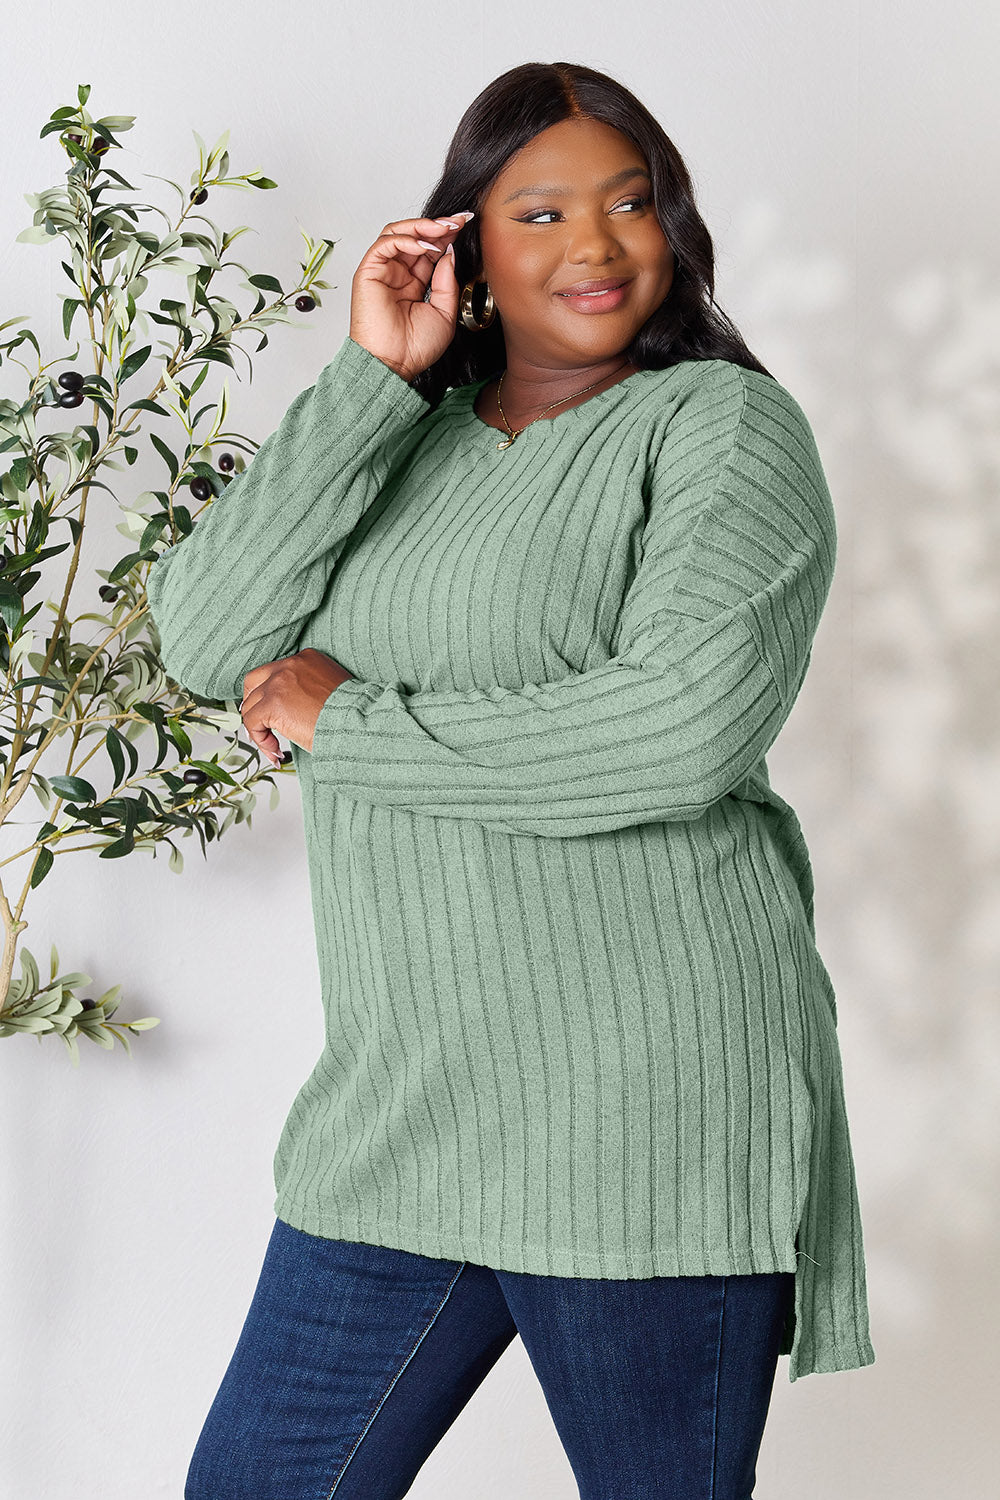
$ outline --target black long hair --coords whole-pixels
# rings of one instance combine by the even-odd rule
[[[481,205],[509,159],[544,129],[569,118],[589,118],[607,123],[631,140],[644,155],[651,175],[654,209],[675,256],[674,278],[667,296],[636,333],[625,354],[639,368],[661,369],[688,359],[724,359],[770,376],[714,299],[714,249],[711,235],[696,207],[691,179],[679,152],[652,114],[624,85],[604,73],[569,62],[520,64],[490,82],[466,109],[452,138],[440,177],[424,203],[421,216],[437,218],[466,207],[478,214],[455,243],[457,279],[460,287],[481,272],[479,229]],[[458,318],[454,339],[441,357],[410,383],[435,408],[447,389],[498,374],[506,367],[505,344],[499,316],[482,332],[470,331]]]

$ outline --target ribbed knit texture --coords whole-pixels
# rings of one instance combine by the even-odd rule
[[[808,419],[775,380],[720,359],[639,372],[574,407],[530,424],[508,450],[472,407],[483,382],[450,390],[435,410],[399,376],[349,337],[192,533],[156,560],[147,589],[167,673],[196,694],[238,702],[248,670],[311,645],[355,674],[322,704],[311,752],[291,746],[300,783],[325,1015],[326,1046],[293,1103],[275,1152],[276,1214],[304,1231],[518,1271],[593,1278],[795,1271],[795,1300],[781,1339],[791,1378],[872,1364],[861,1223],[843,1090],[833,985],[814,943],[812,868],[796,813],[769,785],[765,757],[798,695],[833,574],[837,539],[831,500]]]

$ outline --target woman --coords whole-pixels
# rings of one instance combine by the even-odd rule
[[[246,1324],[191,1461],[188,1500],[398,1497],[515,1334],[522,1336],[583,1497],[750,1497],[779,1352],[790,1354],[789,1378],[871,1364],[862,1238],[841,1076],[833,987],[814,944],[810,859],[794,811],[770,788],[764,758],[797,698],[834,569],[835,517],[812,432],[796,401],[756,360],[713,302],[712,246],[680,155],[645,108],[614,79],[562,62],[518,66],[489,85],[462,118],[424,216],[388,223],[357,267],[345,343],[191,535],[157,559],[148,588],[168,672],[195,692],[240,703],[248,733],[277,764],[287,737],[301,786],[326,1019],[325,1049],[293,1104],[275,1154],[276,1222]]]

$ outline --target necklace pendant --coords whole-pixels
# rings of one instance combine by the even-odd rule
[[[496,445],[497,449],[506,449],[513,443],[517,434],[512,434],[504,440],[499,441]]]

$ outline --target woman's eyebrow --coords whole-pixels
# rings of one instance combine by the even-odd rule
[[[548,196],[567,196],[572,190],[564,187],[546,186],[527,186],[518,189],[502,201],[504,205],[520,197],[533,195]],[[646,169],[639,167],[630,167],[622,170],[597,185],[597,191],[602,192],[619,185],[637,176],[641,176],[651,181],[650,175]]]

